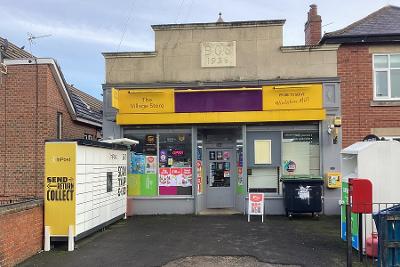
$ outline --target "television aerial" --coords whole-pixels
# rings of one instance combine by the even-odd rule
[[[29,32],[27,33],[28,37],[28,39],[30,50],[31,55],[32,53],[32,45],[36,39],[44,38],[52,36],[51,34],[39,35],[36,36]]]

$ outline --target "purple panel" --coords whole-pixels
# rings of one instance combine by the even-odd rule
[[[175,92],[175,112],[212,112],[235,111],[257,111],[262,110],[262,90],[256,90],[242,91],[238,90],[236,91],[216,91],[212,92],[208,91],[204,92],[180,93]]]
[[[177,195],[177,187],[175,186],[160,186],[159,189],[159,195]]]

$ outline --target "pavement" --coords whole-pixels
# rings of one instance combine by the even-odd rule
[[[262,224],[259,217],[253,217],[253,221],[247,223],[247,216],[240,215],[218,216],[171,215],[167,216],[134,216],[116,223],[75,243],[76,247],[73,252],[67,252],[66,243],[57,244],[50,252],[42,252],[24,262],[20,266],[148,266],[165,266],[169,267],[180,266],[289,266],[345,266],[346,260],[346,243],[340,239],[340,218],[336,216],[321,216],[318,220],[309,216],[297,216],[291,220],[282,216],[267,216]]]

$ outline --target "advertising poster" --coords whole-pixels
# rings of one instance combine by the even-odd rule
[[[202,193],[202,162],[201,160],[197,160],[196,165],[197,181],[197,193],[200,194]]]
[[[245,193],[244,184],[243,169],[242,167],[238,167],[237,170],[238,174],[237,185],[236,190],[237,194],[242,195]]]
[[[230,152],[228,151],[224,151],[223,154],[223,160],[229,160],[230,158]]]
[[[159,186],[170,186],[171,182],[171,168],[160,168],[159,171]]]
[[[182,182],[183,175],[182,172],[182,168],[171,168],[171,181],[170,186],[182,186],[181,182]],[[179,185],[178,183],[179,181]]]
[[[184,167],[186,168],[182,168],[182,172],[180,186],[186,187],[191,186],[192,186],[192,168],[188,167]],[[179,181],[178,184],[179,186]]]
[[[215,160],[216,158],[215,151],[210,151],[209,154],[209,159],[211,160]]]
[[[156,155],[157,153],[157,136],[153,134],[151,135],[146,135],[145,137],[144,150],[145,154],[150,155]]]
[[[250,215],[260,215],[262,216],[262,220],[263,222],[264,206],[264,194],[262,193],[249,193],[248,212],[248,221],[250,221]]]
[[[222,160],[223,158],[223,152],[221,151],[217,151],[217,160]]]
[[[140,196],[140,174],[128,174],[127,177],[127,184],[128,196]]]
[[[160,150],[160,163],[167,163],[167,151],[165,150]]]
[[[146,156],[146,162],[145,173],[148,174],[156,174],[157,166],[157,157],[155,156]]]
[[[140,195],[143,196],[156,196],[157,194],[157,175],[155,174],[141,174],[140,177]]]
[[[144,174],[145,172],[145,156],[143,155],[133,154],[131,158],[131,173],[134,174]]]

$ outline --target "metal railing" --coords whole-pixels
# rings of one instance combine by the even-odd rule
[[[350,229],[347,228],[347,236],[351,233],[351,242],[346,238],[348,241],[347,258],[348,256],[347,266],[352,266],[352,262],[356,266],[378,266],[383,267],[396,266],[400,266],[400,203],[370,203],[366,204],[358,204],[358,209],[365,212],[355,214],[351,213],[347,211],[346,218],[346,227],[350,222]],[[358,256],[353,258],[354,249],[356,249]],[[352,207],[347,205],[348,209]]]

